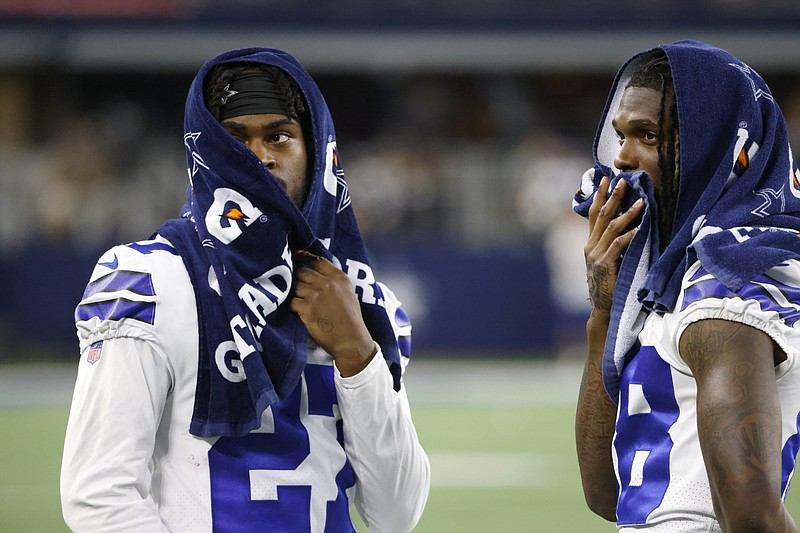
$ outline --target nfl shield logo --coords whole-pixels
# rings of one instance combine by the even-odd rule
[[[90,364],[94,364],[100,359],[103,343],[103,341],[99,341],[92,344],[89,351],[88,355],[87,360]]]

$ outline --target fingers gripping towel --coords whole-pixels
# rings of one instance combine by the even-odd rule
[[[653,261],[657,258],[658,240],[657,208],[652,185],[647,174],[643,172],[619,174],[611,179],[609,192],[622,180],[627,181],[629,193],[624,197],[622,211],[629,209],[637,199],[641,198],[644,202],[644,210],[639,227],[622,259],[617,283],[614,290],[611,314],[611,322],[606,343],[603,364],[603,376],[613,376],[617,375],[629,353],[634,352],[638,347],[637,338],[646,317],[646,311],[637,298],[638,291],[643,285]],[[610,170],[599,165],[584,174],[581,186],[573,202],[573,208],[580,214],[588,218],[588,212],[598,185],[603,176],[612,176]]]
[[[660,253],[656,214],[650,178],[646,173],[619,173],[612,167],[619,145],[612,122],[635,65],[651,56],[655,49],[644,51],[623,64],[615,79],[594,143],[595,167],[586,174],[573,201],[574,210],[585,217],[603,174],[612,178],[612,186],[622,178],[634,186],[623,208],[629,207],[638,196],[645,200],[646,209],[640,228],[623,257],[613,299],[611,321],[605,347],[603,371],[606,390],[616,402],[619,390],[619,376],[627,358],[637,350],[637,338],[648,312],[667,313],[674,308],[686,269],[697,260],[733,293],[756,276],[790,258],[800,258],[800,172],[789,145],[785,121],[765,82],[755,71],[723,50],[695,41],[683,41],[658,47],[666,53],[673,76],[679,129],[678,191],[672,228],[666,248]]]
[[[264,409],[288,396],[298,384],[307,360],[308,331],[288,304],[293,275],[292,252],[305,249],[329,259],[346,271],[357,289],[364,321],[387,361],[398,390],[401,375],[397,341],[384,305],[381,290],[373,275],[351,205],[348,190],[339,161],[333,124],[326,104],[315,83],[295,59],[284,52],[270,49],[243,49],[221,54],[202,67],[191,85],[186,105],[184,138],[190,181],[186,202],[180,218],[168,221],[158,230],[180,252],[194,285],[200,333],[198,373],[195,404],[189,432],[200,437],[243,435],[258,427]],[[212,67],[223,62],[244,62],[270,64],[288,73],[299,84],[311,118],[311,132],[305,132],[309,156],[309,192],[302,210],[298,209],[278,182],[248,148],[228,134],[205,107],[202,83]]]

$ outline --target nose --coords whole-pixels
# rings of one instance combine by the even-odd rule
[[[639,164],[635,151],[632,145],[633,143],[623,140],[620,147],[614,162],[614,166],[619,170],[623,172],[630,172],[634,171],[638,168]]]
[[[247,145],[250,149],[258,158],[267,169],[272,170],[276,165],[276,160],[271,150],[263,142],[254,142]]]

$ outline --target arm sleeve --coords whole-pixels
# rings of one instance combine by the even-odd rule
[[[157,428],[172,381],[168,366],[150,343],[126,337],[104,340],[97,360],[90,364],[89,351],[98,345],[86,346],[81,355],[66,434],[61,471],[61,495],[64,520],[74,532],[168,532],[159,518],[155,504],[149,496],[151,480],[151,461]],[[90,359],[98,357],[96,351]]]
[[[380,352],[373,357],[369,365],[357,375],[345,379],[335,370],[335,382],[343,421],[345,448],[358,479],[355,490],[354,503],[369,530],[373,532],[403,532],[412,530],[419,520],[426,502],[430,485],[430,467],[428,459],[419,441],[414,427],[404,385],[398,393],[393,390],[391,375]]]

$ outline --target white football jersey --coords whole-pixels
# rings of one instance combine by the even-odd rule
[[[792,260],[773,268],[733,294],[697,263],[688,270],[674,311],[662,316],[650,314],[639,337],[641,349],[625,366],[621,379],[619,408],[613,447],[614,460],[620,491],[617,512],[621,531],[694,532],[721,531],[715,518],[709,484],[698,440],[696,409],[696,384],[688,367],[679,354],[678,345],[682,333],[689,324],[704,319],[720,319],[743,323],[765,332],[784,350],[788,359],[775,368],[782,415],[782,489],[784,498],[793,473],[800,439],[798,432],[798,416],[800,412],[800,369],[797,364],[800,345],[800,262]]]
[[[422,512],[429,488],[429,465],[414,430],[404,389],[394,392],[391,377],[380,350],[365,370],[349,379],[339,376],[331,356],[318,348],[312,349],[301,382],[288,398],[264,412],[258,429],[242,437],[200,438],[188,433],[194,406],[198,361],[198,324],[194,292],[181,258],[166,241],[161,238],[113,248],[100,258],[76,314],[81,356],[65,443],[61,480],[62,500],[66,521],[75,531],[210,532],[274,531],[299,532],[353,531],[348,508],[353,501],[367,525],[374,531],[410,531]],[[387,288],[386,305],[393,319],[400,305]],[[410,325],[393,321],[399,337],[409,335]],[[217,360],[218,369],[223,373],[231,361]]]

